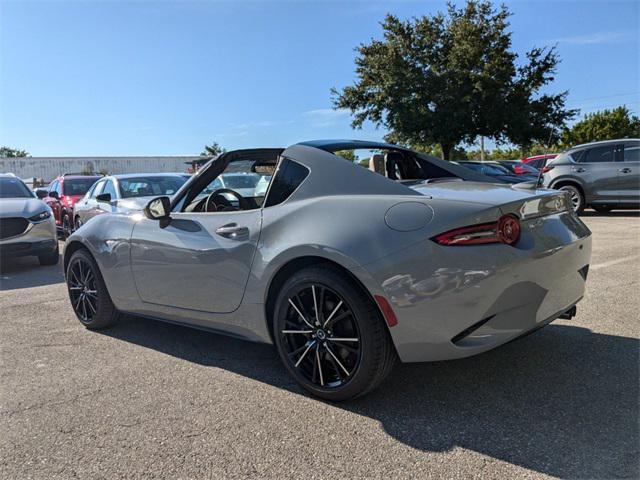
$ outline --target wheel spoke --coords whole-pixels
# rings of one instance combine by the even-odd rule
[[[350,338],[334,337],[330,337],[326,339],[333,342],[359,342],[359,339],[357,338]]]
[[[339,321],[348,317],[352,315],[350,310],[346,310],[333,318],[329,321],[325,322],[325,324],[323,328],[329,328],[333,325]]]
[[[327,344],[325,344],[325,347],[328,352],[333,359],[338,365],[345,373],[348,377],[350,374],[349,372],[339,360],[336,355],[335,355]]]
[[[314,328],[312,324],[308,322],[306,318],[305,317],[292,300],[290,297],[288,300],[291,305],[295,310],[306,325],[313,329]]]
[[[319,373],[321,386],[324,386],[324,381],[322,368],[320,358],[319,352],[319,348],[317,348],[315,353],[316,359],[318,366]]]
[[[96,308],[94,306],[92,300],[87,297],[85,297],[88,305],[90,307],[94,315],[96,312]]]
[[[320,325],[320,321],[318,307],[318,302],[317,304],[315,285],[312,285],[312,293],[314,306],[315,318],[315,323],[318,327]]]
[[[323,325],[323,328],[326,328],[329,323],[338,310],[342,305],[343,303],[341,299],[339,302],[326,320]]]
[[[314,345],[317,342],[313,341],[307,345],[307,347],[298,360],[295,365],[295,367],[298,367],[308,352]]]
[[[313,330],[282,330],[282,333],[285,334],[309,334],[313,333]]]

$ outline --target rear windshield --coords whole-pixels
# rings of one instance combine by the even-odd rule
[[[33,198],[33,194],[26,186],[22,181],[17,178],[5,177],[0,177],[0,198]]]
[[[63,194],[68,196],[75,195],[82,196],[86,194],[91,187],[98,179],[96,178],[80,178],[76,179],[65,179],[63,185],[64,190]]]
[[[488,175],[502,175],[510,173],[505,167],[495,165],[485,164],[478,164],[461,162],[460,164],[466,167],[481,173]]]
[[[119,187],[122,198],[130,198],[148,196],[155,196],[172,195],[176,193],[182,185],[186,182],[187,178],[180,176],[155,176],[153,177],[138,177],[122,179],[119,180]]]

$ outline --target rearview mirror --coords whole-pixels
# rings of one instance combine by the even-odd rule
[[[110,203],[111,201],[111,197],[110,193],[105,193],[96,196],[96,200],[99,202]]]
[[[50,191],[49,193],[48,191],[48,196],[52,198],[59,199],[59,195],[58,195],[57,191]]]
[[[48,193],[46,190],[38,189],[35,192],[36,195],[38,199],[43,199],[47,197]]]
[[[170,198],[167,196],[162,196],[152,200],[146,205],[144,209],[144,213],[146,217],[152,220],[168,220],[170,215]]]

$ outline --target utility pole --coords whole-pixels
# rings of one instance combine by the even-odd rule
[[[484,136],[480,136],[480,159],[481,161],[485,161],[485,155],[484,140]]]

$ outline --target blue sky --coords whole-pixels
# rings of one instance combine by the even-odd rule
[[[354,46],[381,35],[379,22],[388,11],[404,18],[444,10],[444,2],[324,2],[104,1],[37,2],[0,0],[0,144],[28,150],[34,156],[96,155],[160,155],[199,154],[204,144],[216,140],[228,149],[263,146],[285,146],[303,140],[318,138],[355,138],[380,139],[385,132],[368,126],[362,130],[351,130],[348,114],[331,110],[329,88],[346,86],[354,81]],[[588,111],[625,104],[637,114],[640,109],[640,2],[542,1],[509,2],[514,50],[522,55],[529,48],[557,43],[562,62],[552,91],[570,90],[569,106]]]

